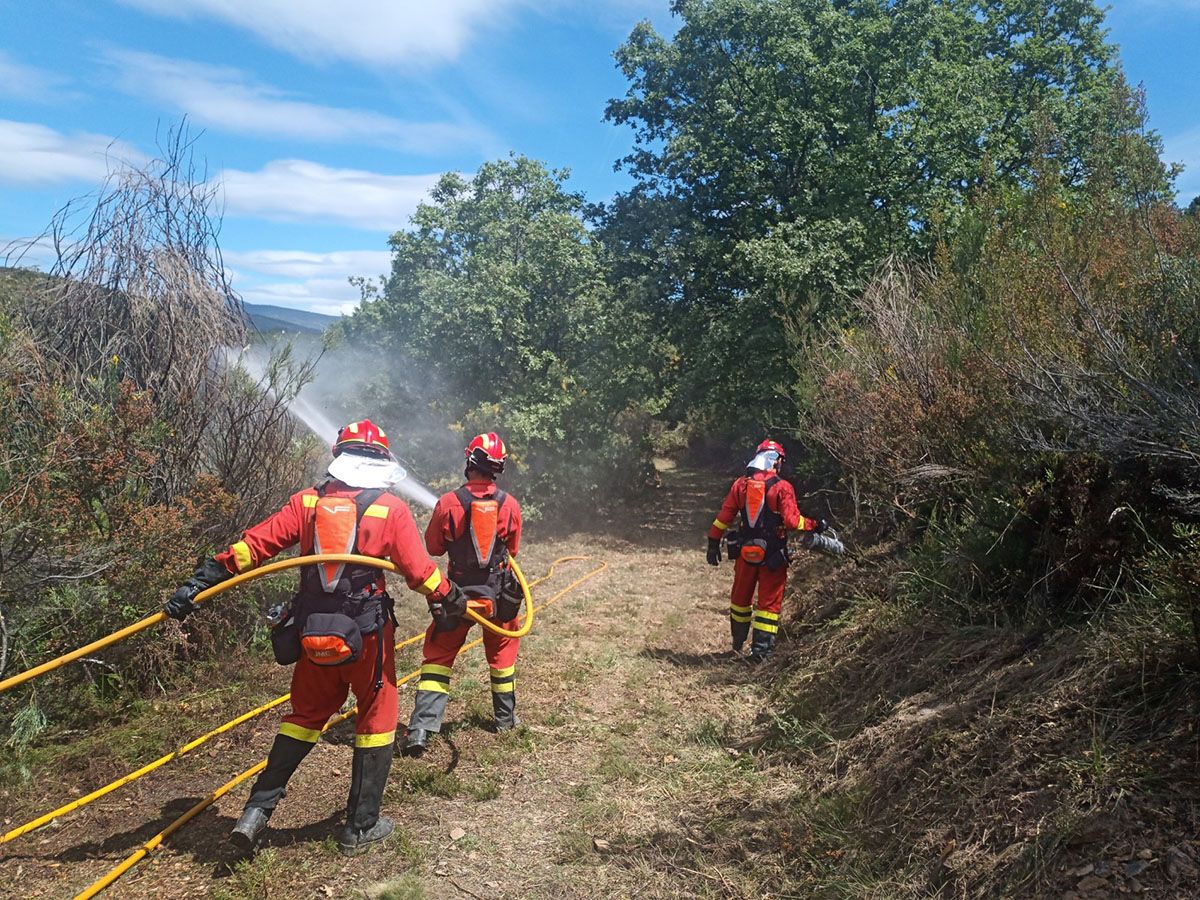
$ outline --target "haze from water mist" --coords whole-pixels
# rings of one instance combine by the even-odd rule
[[[345,422],[340,418],[336,424],[311,398],[315,393],[326,397],[337,395],[329,383],[331,376],[318,370],[317,375],[288,406],[289,412],[327,446],[331,446],[336,439],[338,430]],[[429,509],[434,508],[437,498],[431,491],[411,476],[404,467],[396,464],[400,477],[391,484],[391,489],[405,498]],[[242,367],[250,376],[261,383],[266,375],[267,349],[250,346],[238,353],[230,347],[227,351],[227,361],[229,365]]]

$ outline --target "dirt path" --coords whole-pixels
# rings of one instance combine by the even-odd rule
[[[690,473],[667,473],[654,522],[634,523],[619,539],[589,535],[554,541],[531,541],[524,564],[532,578],[557,556],[584,553],[608,560],[609,569],[543,612],[518,664],[520,712],[528,728],[500,737],[480,727],[490,718],[485,662],[477,649],[459,661],[445,739],[420,761],[396,758],[384,810],[398,821],[399,833],[388,845],[351,862],[339,856],[332,840],[341,824],[350,766],[346,729],[321,742],[294,778],[264,847],[253,861],[232,867],[223,842],[247,794],[242,786],[205,812],[110,891],[110,897],[339,897],[438,898],[763,896],[771,892],[771,823],[723,839],[766,854],[751,868],[709,861],[731,858],[727,847],[712,855],[714,804],[734,786],[747,801],[769,797],[780,788],[777,777],[734,747],[764,714],[764,695],[751,668],[726,656],[728,564],[715,573],[703,563],[701,536],[725,487],[723,480]],[[279,718],[270,714],[199,753],[5,849],[13,853],[0,864],[0,895],[68,897],[112,866],[200,797],[264,755]],[[592,566],[575,562],[534,592],[543,599]],[[399,661],[403,673],[420,663],[412,648]],[[401,696],[401,718],[411,710],[412,685]]]

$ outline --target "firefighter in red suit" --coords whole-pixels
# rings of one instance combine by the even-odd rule
[[[393,822],[378,814],[392,757],[398,717],[398,697],[395,672],[393,607],[382,570],[361,565],[323,564],[301,567],[300,589],[272,638],[279,662],[294,662],[291,705],[230,840],[244,853],[255,846],[294,771],[318,740],[323,727],[353,689],[358,707],[346,825],[338,844],[344,855],[356,855],[393,833]],[[295,493],[281,510],[250,529],[227,550],[205,561],[166,604],[165,613],[181,620],[196,609],[195,594],[239,573],[251,570],[297,543],[301,554],[351,552],[389,560],[397,566],[410,588],[427,596],[432,612],[444,615],[447,609],[465,608],[466,596],[444,576],[426,553],[408,505],[385,489],[405,475],[390,452],[386,435],[368,419],[341,428],[332,450],[334,458],[321,485]]]
[[[735,556],[735,574],[730,600],[730,619],[733,650],[740,653],[752,628],[751,659],[759,663],[769,656],[777,634],[789,560],[787,544],[788,533],[793,531],[820,532],[826,528],[825,521],[803,517],[799,511],[793,486],[779,475],[778,470],[784,458],[784,448],[774,440],[764,440],[759,446],[744,475],[733,483],[708,533],[707,562],[717,567],[721,554],[720,542],[739,513],[742,519],[741,528],[728,536],[731,554]],[[756,586],[758,591],[757,606],[752,605]]]
[[[476,436],[466,447],[465,485],[439,498],[425,534],[426,548],[434,558],[448,552],[451,580],[482,607],[483,613],[505,630],[516,630],[523,593],[507,561],[518,552],[521,533],[521,509],[515,498],[496,487],[496,477],[503,472],[507,451],[503,441],[493,432]],[[453,663],[473,622],[453,617],[433,622],[426,634],[421,672],[403,753],[419,757],[426,749],[430,734],[439,733],[448,700]],[[482,636],[489,666],[495,728],[504,732],[520,724],[516,715],[515,667],[520,639],[499,636],[485,629]]]

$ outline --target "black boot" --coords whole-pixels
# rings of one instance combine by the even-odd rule
[[[515,712],[516,705],[515,690],[505,692],[493,692],[492,697],[495,728],[497,732],[503,732],[511,730],[522,725],[521,721]]]
[[[753,662],[760,663],[765,662],[772,652],[773,646],[775,639],[775,635],[755,628],[751,645],[750,658]]]
[[[365,852],[374,844],[384,840],[393,833],[394,825],[391,819],[379,815],[382,798],[392,760],[393,748],[390,743],[383,747],[356,747],[354,751],[351,785],[347,806],[347,823],[339,842],[339,850],[346,856],[354,856]]]
[[[731,613],[730,624],[731,628],[732,648],[737,653],[741,652],[749,633],[750,627],[749,621],[737,621]]]
[[[427,748],[429,732],[423,729],[415,728],[410,728],[407,730],[404,747],[402,749],[403,755],[407,757],[418,758],[423,755]]]
[[[448,693],[442,691],[417,689],[414,708],[407,731],[406,742],[402,752],[407,756],[418,757],[423,754],[427,746],[429,735],[439,733],[449,697]]]
[[[230,842],[243,853],[252,849],[265,829],[268,819],[278,803],[286,794],[286,784],[300,763],[315,744],[279,733],[275,739],[264,770],[257,778],[243,812],[229,837]]]

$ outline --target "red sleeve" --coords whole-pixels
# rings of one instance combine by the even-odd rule
[[[716,518],[708,532],[708,539],[713,540],[719,540],[738,514],[742,502],[738,490],[744,479],[738,477],[731,487]]]
[[[400,502],[392,505],[387,518],[387,556],[398,568],[410,589],[429,596],[443,596],[447,584],[436,564],[425,552],[417,527],[407,504]]]
[[[425,532],[425,545],[429,554],[434,557],[439,557],[447,552],[447,539],[450,522],[450,503],[457,500],[452,493],[442,496],[437,502]]]
[[[520,505],[510,494],[508,499],[503,509],[508,513],[508,522],[505,539],[510,555],[516,556],[519,548],[522,528],[522,521]]]
[[[297,543],[300,539],[304,491],[293,495],[281,510],[245,531],[241,540],[233,544],[225,551],[216,556],[216,560],[232,573],[236,574],[254,569],[283,550]]]
[[[778,505],[777,512],[783,517],[783,527],[788,531],[794,530],[813,531],[817,526],[816,521],[802,516],[798,508],[794,487],[790,482],[781,480],[777,485],[775,493]]]

